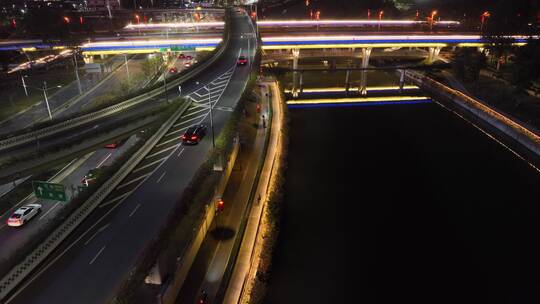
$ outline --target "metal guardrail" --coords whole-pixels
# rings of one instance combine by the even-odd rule
[[[165,89],[161,86],[149,92],[140,95],[115,105],[90,113],[81,116],[66,120],[57,124],[6,139],[0,141],[0,151],[15,147],[41,138],[46,137],[75,128],[126,110],[157,96],[163,94],[163,91],[175,87],[200,73],[217,60],[222,55],[228,44],[228,39],[214,55],[211,59],[202,63],[181,77],[167,84]]]
[[[465,109],[486,122],[495,128],[501,131],[506,135],[515,140],[537,155],[540,155],[540,136],[527,128],[507,115],[457,90],[450,88],[439,82],[415,72],[407,71],[406,76],[421,87],[433,93],[453,101]]]
[[[191,105],[191,101],[186,101],[184,105],[176,111],[144,145],[136,154],[132,157],[104,184],[80,207],[72,214],[48,237],[20,263],[12,268],[0,281],[0,299],[5,299],[22,280],[27,276],[55,250],[93,211],[122,181],[146,156],[173,125]],[[187,78],[197,74],[219,58],[228,46],[230,34],[224,33],[227,35],[222,46],[211,59],[202,64],[200,69],[187,74],[169,85],[176,86]],[[160,92],[164,88],[157,88]],[[146,93],[146,97],[151,94]],[[114,106],[117,108],[121,105]]]
[[[144,145],[128,161],[79,208],[64,221],[59,227],[25,258],[22,262],[17,265],[5,276],[0,281],[0,298],[4,299],[13,289],[43,261],[69,236],[71,232],[77,228],[93,211],[122,181],[146,156],[179,118],[190,106],[191,102],[186,101],[184,105],[178,109]]]

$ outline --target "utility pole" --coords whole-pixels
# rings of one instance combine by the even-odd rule
[[[214,133],[213,116],[213,110],[212,112],[213,106],[211,98],[211,92],[207,85],[205,87],[208,92],[209,98],[210,116],[211,131],[212,135],[212,140],[213,148],[215,148],[215,138]]]
[[[48,111],[49,117],[52,121],[52,114],[50,108],[46,91],[47,91],[47,85],[45,80],[43,83],[43,91],[46,104],[47,109]]]
[[[128,65],[127,54],[124,54],[125,64],[126,68],[127,80],[128,78],[128,83],[129,85],[130,78]]]
[[[169,100],[167,92],[166,74],[167,72],[166,65],[163,73],[163,75],[164,91],[167,103],[169,102]]]
[[[80,96],[82,93],[82,88],[81,83],[78,72],[78,66],[77,61],[76,54],[74,51],[73,55],[74,54],[73,58],[74,60],[74,67],[76,78],[78,84],[78,88],[79,94]]]
[[[112,16],[110,6],[109,0],[106,0],[106,6],[108,11],[109,19],[112,19]]]
[[[22,83],[25,93],[25,94],[28,98],[28,93],[26,85],[24,78],[25,76],[23,75],[22,77],[21,75]]]

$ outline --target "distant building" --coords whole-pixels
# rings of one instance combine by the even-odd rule
[[[102,11],[107,10],[107,6],[108,4],[111,10],[120,9],[120,1],[118,0],[86,0],[86,8],[91,11]]]

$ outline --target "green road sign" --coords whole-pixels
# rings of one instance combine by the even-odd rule
[[[62,201],[66,201],[67,199],[65,191],[65,187],[61,184],[57,184],[40,181],[34,181],[32,182],[34,193],[37,198],[44,199]]]
[[[171,46],[171,51],[176,51],[187,50],[191,50],[195,49],[193,47],[185,46]]]

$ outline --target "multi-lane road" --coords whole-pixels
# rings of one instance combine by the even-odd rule
[[[128,276],[138,256],[162,227],[164,221],[176,204],[183,191],[205,159],[212,146],[211,133],[196,146],[180,146],[179,137],[186,128],[193,124],[203,122],[209,124],[209,110],[194,105],[187,111],[141,163],[111,195],[64,243],[55,254],[8,298],[6,303],[104,303],[112,297],[122,281]],[[231,38],[222,60],[216,62],[197,77],[183,84],[182,91],[192,97],[196,101],[204,102],[208,99],[205,86],[212,92],[209,103],[223,109],[227,109],[235,107],[246,85],[250,69],[246,67],[235,66],[239,54],[247,54],[250,46],[250,61],[254,57],[256,41],[253,27],[245,14],[233,13]],[[213,120],[215,129],[218,134],[230,115],[229,111],[213,110]],[[170,97],[177,96],[178,91],[170,89]]]
[[[111,164],[130,147],[136,142],[135,136],[132,137],[116,149],[99,149],[84,156],[73,160],[55,175],[49,182],[59,183],[66,186],[67,202],[60,202],[49,200],[43,200],[37,199],[34,195],[30,195],[16,204],[9,210],[0,216],[0,243],[4,245],[0,253],[0,260],[9,258],[15,252],[35,238],[37,233],[50,221],[54,219],[63,208],[70,203],[72,196],[76,194],[78,190],[72,191],[72,187],[82,186],[81,181],[90,169],[105,167]],[[16,209],[24,205],[33,203],[42,204],[41,213],[23,226],[14,228],[7,226],[6,221]]]

